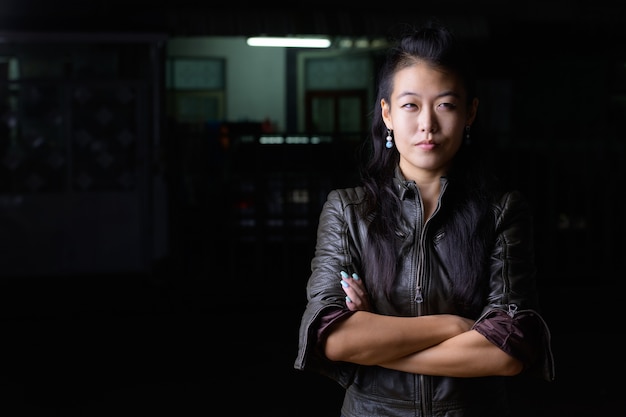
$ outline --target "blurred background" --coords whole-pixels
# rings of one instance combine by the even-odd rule
[[[377,69],[389,39],[406,28],[436,16],[474,46],[481,77],[479,127],[503,174],[527,195],[535,211],[538,283],[546,320],[551,327],[557,378],[552,384],[522,378],[511,382],[519,416],[612,415],[626,412],[626,404],[614,378],[626,370],[615,340],[624,275],[624,219],[626,80],[626,17],[619,6],[587,1],[469,2],[455,0],[408,6],[403,3],[345,6],[337,2],[295,3],[289,6],[203,3],[182,0],[160,4],[113,0],[43,2],[6,0],[0,4],[0,298],[5,356],[2,377],[5,416],[209,415],[226,407],[229,414],[264,416],[338,416],[342,392],[331,380],[293,370],[317,218],[328,190],[357,183],[359,147],[367,137]],[[247,37],[264,35],[293,39],[308,35],[330,39],[330,48],[247,46]]]

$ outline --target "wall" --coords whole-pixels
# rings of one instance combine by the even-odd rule
[[[175,37],[168,40],[167,49],[167,57],[207,57],[224,58],[226,62],[226,120],[230,122],[262,121],[269,118],[279,132],[286,127],[286,53],[284,48],[263,48],[246,46],[245,37]]]

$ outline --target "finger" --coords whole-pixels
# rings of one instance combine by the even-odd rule
[[[358,308],[356,305],[349,296],[344,297],[346,301],[346,305],[349,310],[352,311],[358,310]]]
[[[369,310],[369,300],[358,293],[344,281],[342,281],[342,288],[346,295],[346,303],[347,307],[351,310]]]
[[[358,275],[354,274],[349,278],[344,280],[349,283],[350,287],[354,289],[356,293],[360,295],[362,297],[366,297],[366,291],[362,280],[359,279]]]
[[[350,276],[345,271],[341,271],[341,284],[345,294],[346,294],[346,304],[349,309],[353,311],[356,310],[369,310],[369,300],[363,284],[358,275],[355,273]]]
[[[350,300],[352,302],[360,302],[360,298],[361,298],[360,294],[346,281],[345,280],[341,280],[342,289],[343,289],[346,295]]]
[[[365,306],[359,301],[361,300],[353,300],[350,296],[346,296],[345,299],[347,308],[351,311],[366,310]]]

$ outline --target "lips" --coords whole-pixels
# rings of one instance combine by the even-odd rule
[[[438,145],[433,140],[433,133],[429,131],[430,132],[427,132],[425,140],[418,142],[416,146],[426,150],[432,149]]]
[[[419,142],[416,146],[421,149],[426,150],[430,150],[434,149],[437,145],[437,144],[433,142],[429,142],[423,141],[424,142]]]

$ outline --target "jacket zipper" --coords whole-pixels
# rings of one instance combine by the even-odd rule
[[[424,284],[426,272],[425,261],[426,257],[425,250],[425,236],[427,236],[427,232],[430,219],[425,219],[421,196],[416,189],[416,193],[420,205],[423,223],[418,239],[419,251],[419,260],[417,268],[417,275],[416,294],[414,300],[416,304],[417,312],[417,316],[423,315],[424,288]],[[420,374],[419,377],[419,387],[421,399],[421,415],[427,415],[425,376]],[[439,210],[441,199],[444,192],[447,187],[447,182],[443,182],[436,208],[432,216],[434,216]],[[422,224],[421,220],[419,224]]]
[[[419,234],[416,233],[417,238],[418,258],[415,295],[414,300],[416,307],[417,316],[422,316],[424,312],[423,309],[424,295],[423,290],[426,271],[425,260],[425,253],[424,236],[426,236],[427,225],[427,221],[424,217],[424,212],[420,193],[416,189],[416,196],[418,196],[418,203],[421,209],[422,210],[418,210],[418,219],[417,227],[419,230]],[[420,394],[421,415],[426,415],[426,401],[425,376],[420,374],[418,377],[419,390]],[[419,215],[421,211],[421,218]]]

